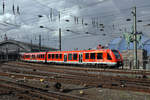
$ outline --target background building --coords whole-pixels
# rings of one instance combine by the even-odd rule
[[[0,43],[0,59],[3,60],[9,60],[7,59],[12,60],[14,60],[18,58],[18,54],[21,52],[32,52],[47,51],[55,51],[58,49],[47,47],[43,47],[43,46],[39,48],[39,47],[38,45],[34,45],[27,43],[22,42],[13,40],[6,40],[1,42]],[[39,50],[40,49],[42,50]]]

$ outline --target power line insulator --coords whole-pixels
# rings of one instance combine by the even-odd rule
[[[127,20],[126,18],[126,21],[130,21],[132,20],[128,18]]]
[[[64,21],[69,22],[69,20],[67,19]]]
[[[142,22],[142,20],[138,20],[138,22]]]
[[[86,27],[88,24],[89,23],[85,23]]]
[[[69,29],[65,30],[69,32],[70,30]]]
[[[38,15],[38,17],[41,17],[39,18],[44,17],[42,15]]]

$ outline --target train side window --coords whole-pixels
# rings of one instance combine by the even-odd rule
[[[52,54],[52,59],[54,59],[54,54]]]
[[[72,60],[72,54],[68,54],[68,60]]]
[[[95,59],[95,53],[90,53],[90,59]]]
[[[60,59],[62,59],[62,54],[59,55]]]
[[[73,60],[77,60],[77,53],[76,53],[74,54],[73,55]]]
[[[43,53],[43,57],[44,59],[44,55]]]
[[[58,59],[58,54],[56,54],[56,59]]]
[[[85,53],[85,59],[89,59],[89,53]]]
[[[112,60],[112,59],[109,53],[107,53],[107,58],[108,60]]]
[[[35,59],[35,55],[32,55],[32,58]]]
[[[97,59],[103,59],[103,53],[97,53]]]
[[[48,59],[52,58],[51,57],[51,54],[48,54]]]

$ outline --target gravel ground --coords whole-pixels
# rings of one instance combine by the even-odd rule
[[[27,83],[29,83],[31,85],[40,87],[45,88],[51,91],[60,92],[62,92],[64,90],[66,91],[64,92],[63,93],[79,96],[87,98],[90,100],[150,100],[150,94],[137,92],[127,91],[123,91],[111,89],[107,89],[91,87],[86,87],[79,85],[66,84],[62,84],[62,89],[58,90],[54,88],[54,84],[56,83],[52,82],[42,82],[35,80],[27,80],[26,84]],[[20,98],[16,97],[14,96],[16,95],[0,95],[0,100],[21,100]],[[20,79],[21,83],[23,79]],[[1,85],[1,81],[0,83]]]

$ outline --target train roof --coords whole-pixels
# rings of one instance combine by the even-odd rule
[[[95,50],[80,50],[66,51],[47,51],[47,53],[62,53],[75,52],[86,52],[99,51],[110,51],[112,49],[97,49]],[[28,53],[23,53],[26,54],[44,54],[46,52],[30,52]]]

